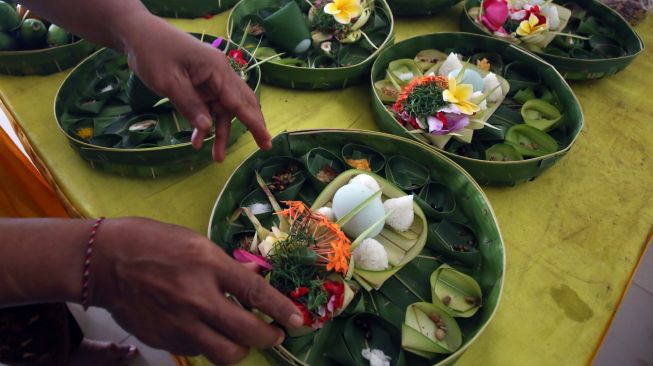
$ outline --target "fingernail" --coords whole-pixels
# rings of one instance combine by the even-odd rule
[[[200,148],[202,143],[201,139],[199,136],[199,130],[196,128],[194,128],[192,133],[191,140],[192,145],[196,150]]]
[[[275,346],[280,346],[283,342],[285,338],[284,334],[282,333],[279,337],[275,343],[276,344],[273,346],[277,347]]]
[[[303,324],[303,317],[297,314],[292,314],[289,320],[289,325],[294,328],[298,328],[302,326]]]
[[[200,116],[197,116],[195,121],[197,126],[198,127],[205,130],[209,130],[210,129],[212,125],[211,121],[207,116],[203,115],[198,115]]]

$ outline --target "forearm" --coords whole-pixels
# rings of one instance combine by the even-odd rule
[[[124,50],[128,41],[134,32],[147,32],[147,23],[159,20],[150,13],[139,0],[21,0],[20,3],[49,20],[92,42],[119,50]]]
[[[85,253],[93,221],[89,220],[55,219],[18,219],[0,218],[0,308],[30,303],[69,301],[79,301],[81,294],[81,285]]]

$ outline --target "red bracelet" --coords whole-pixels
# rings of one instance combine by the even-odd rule
[[[89,275],[89,271],[95,238],[100,225],[105,219],[105,217],[99,217],[95,222],[91,230],[91,234],[88,242],[85,257],[82,283],[81,304],[84,310],[88,310],[88,297]]]

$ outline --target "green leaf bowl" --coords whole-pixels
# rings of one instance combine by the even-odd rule
[[[502,56],[504,64],[518,62],[523,65],[527,65],[541,75],[543,83],[557,95],[564,112],[556,130],[552,133],[558,143],[557,151],[526,160],[512,161],[495,161],[485,160],[481,157],[462,156],[452,152],[436,148],[420,135],[410,132],[396,120],[392,112],[383,102],[376,89],[372,86],[372,109],[377,124],[382,131],[409,138],[418,141],[431,150],[441,152],[464,168],[482,185],[513,185],[535,179],[559,160],[570,150],[583,127],[583,114],[579,103],[570,87],[554,67],[539,58],[515,45],[492,37],[468,33],[435,33],[411,38],[395,44],[385,49],[373,64],[371,75],[371,84],[384,79],[389,63],[398,59],[412,59],[420,50],[435,49],[465,53],[474,52],[491,52]],[[478,131],[496,131],[486,127],[477,131],[472,142],[484,139]],[[503,110],[501,106],[495,114]],[[482,154],[486,154],[484,149],[480,149]],[[511,85],[510,93],[514,92]],[[488,122],[493,123],[491,118]]]
[[[173,0],[141,0],[144,5],[154,14],[164,17],[179,18],[195,18],[213,15],[224,11],[234,6],[239,1],[235,0]]]
[[[94,51],[97,46],[83,39],[79,39],[72,43],[59,46],[40,49],[28,50],[6,51],[0,51],[0,74],[16,76],[35,75],[47,75],[63,71],[76,65]]]
[[[505,267],[505,258],[502,238],[490,204],[480,187],[467,172],[445,156],[413,140],[384,133],[358,130],[341,130],[321,129],[282,133],[274,138],[271,150],[254,152],[237,167],[218,196],[209,221],[208,237],[229,252],[238,246],[234,233],[251,233],[251,225],[235,214],[243,199],[256,188],[255,171],[265,161],[278,156],[300,158],[318,146],[335,153],[340,152],[348,143],[364,146],[386,157],[402,156],[424,167],[433,181],[447,187],[458,203],[453,210],[461,222],[473,229],[478,243],[478,261],[473,264],[464,263],[451,256],[434,251],[427,247],[384,282],[378,290],[367,291],[359,289],[353,300],[344,312],[316,332],[303,336],[287,338],[282,345],[266,352],[272,364],[325,366],[346,365],[361,365],[360,354],[366,339],[393,356],[392,365],[411,366],[452,365],[474,342],[494,316],[502,293]],[[432,301],[431,276],[444,263],[474,279],[481,288],[483,305],[469,318],[456,318],[462,341],[460,347],[427,359],[398,348],[407,307],[415,303]],[[367,332],[352,328],[358,318],[368,320],[372,334],[372,338],[359,339]],[[209,365],[202,357],[185,360],[186,364]],[[420,217],[432,226],[440,219]],[[305,185],[319,192],[321,187],[312,187],[312,181],[306,180]],[[308,204],[321,205],[317,200]],[[384,169],[376,173],[384,176]],[[344,179],[344,175],[333,181]]]
[[[606,27],[610,28],[616,38],[622,42],[623,48],[626,51],[624,55],[616,55],[609,52],[602,52],[604,57],[588,58],[567,56],[554,48],[554,52],[546,52],[540,51],[534,53],[555,67],[566,80],[581,80],[602,78],[616,73],[626,68],[644,49],[643,41],[637,33],[621,15],[600,1],[592,0],[581,0],[565,1],[555,0],[554,2],[560,4],[567,4],[572,3],[582,6],[588,13],[600,19]],[[472,9],[480,6],[480,0],[465,0],[464,8],[460,18],[460,27],[461,31],[489,35],[490,33],[476,21],[470,13]]]
[[[207,137],[199,151],[194,150],[190,142],[191,125],[168,102],[144,112],[137,113],[132,110],[126,90],[130,72],[127,65],[126,56],[110,49],[102,49],[93,54],[76,67],[64,81],[57,93],[54,109],[57,125],[64,134],[75,151],[94,168],[107,172],[125,176],[156,177],[173,173],[196,170],[210,162],[214,135]],[[106,101],[99,98],[107,95],[106,89],[98,90],[97,84],[106,79],[108,75],[117,77],[120,90],[112,94]],[[129,126],[139,118],[157,121],[156,127],[143,133],[129,131]],[[240,121],[232,119],[229,144],[233,143],[247,130]],[[249,71],[248,85],[258,94],[258,87],[260,83],[260,70],[256,67]],[[83,127],[87,128],[89,136],[80,136],[76,133]],[[204,35],[203,42],[212,42],[217,37]],[[223,45],[229,48],[236,47],[233,43],[224,41]],[[251,55],[244,50],[246,59],[251,59]],[[202,37],[197,34],[193,34],[197,39]]]
[[[447,8],[457,4],[462,0],[388,0],[388,3],[394,15],[399,16],[424,16],[438,13]]]
[[[338,89],[353,85],[364,81],[366,74],[371,67],[374,60],[385,47],[394,42],[394,18],[386,0],[375,0],[375,9],[382,12],[389,22],[388,33],[378,48],[366,56],[354,57],[355,63],[349,66],[312,68],[308,67],[306,63],[292,63],[293,58],[283,59],[278,62],[273,60],[260,65],[264,82],[285,88],[314,90],[325,89]],[[229,16],[228,23],[228,36],[239,43],[241,35],[236,35],[239,27],[246,26],[248,17],[260,10],[281,5],[283,1],[277,0],[242,0],[234,7]],[[251,51],[257,46],[256,42],[247,42],[243,45]],[[362,47],[350,46],[350,52],[355,56],[355,51]]]

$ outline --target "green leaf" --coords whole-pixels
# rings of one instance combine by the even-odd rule
[[[490,161],[518,161],[523,160],[523,156],[511,145],[502,143],[492,145],[492,146],[486,150],[486,159]]]
[[[419,302],[409,306],[406,310],[406,315],[404,324],[402,328],[402,348],[408,351],[427,358],[437,353],[442,353],[446,354],[455,352],[462,344],[462,334],[455,320],[444,310],[433,304],[425,302]],[[434,321],[435,320],[440,320],[440,325]]]
[[[391,363],[399,358],[401,338],[399,329],[383,318],[371,313],[360,313],[349,318],[346,324],[343,337],[350,352],[354,359],[354,365],[366,365],[370,363],[362,355],[362,351],[367,348],[372,349],[378,349],[391,358]]]
[[[366,159],[372,172],[379,174],[379,173],[385,166],[386,159],[384,155],[375,150],[363,145],[349,143],[349,144],[344,145],[341,151],[341,156],[344,162],[352,168],[357,169],[357,167],[353,166],[349,160],[359,160]]]
[[[454,193],[446,186],[442,184],[431,182],[426,185],[420,190],[418,195],[414,196],[416,201],[424,211],[425,214],[431,219],[441,218],[449,215],[453,213],[456,207],[456,202]]]
[[[537,99],[531,99],[524,103],[521,110],[521,113],[525,123],[529,125],[545,132],[549,131],[557,127],[562,120],[562,116],[559,110],[553,105],[543,100]]]
[[[446,264],[442,264],[430,277],[431,288],[433,289],[433,296],[432,300],[434,304],[443,309],[452,316],[468,318],[474,315],[480,307],[482,303],[482,292],[478,283],[471,277],[463,273],[458,271]]]
[[[542,156],[556,152],[558,149],[558,145],[555,139],[543,132],[529,125],[522,124],[513,126],[507,131],[505,141],[516,149],[519,153],[525,157],[537,157]]]
[[[396,155],[389,158],[386,163],[385,172],[386,179],[401,189],[406,191],[410,191],[418,189],[424,186],[428,181],[430,177],[429,171],[425,167],[402,155]]]

